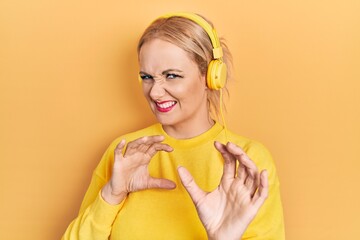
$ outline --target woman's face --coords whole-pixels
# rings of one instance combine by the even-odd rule
[[[186,128],[203,128],[203,124],[209,124],[209,111],[207,105],[207,95],[205,77],[201,75],[197,65],[189,56],[187,52],[175,45],[166,41],[158,39],[154,39],[145,43],[141,48],[139,55],[140,75],[142,79],[143,92],[153,112],[160,123],[166,128],[172,128],[172,130],[180,130]]]

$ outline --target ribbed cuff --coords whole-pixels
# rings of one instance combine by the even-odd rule
[[[111,205],[104,200],[101,195],[101,190],[93,203],[90,210],[92,212],[93,218],[95,222],[100,225],[111,226],[113,223],[118,213],[121,209],[125,201],[124,199],[121,203],[120,203],[116,205]]]

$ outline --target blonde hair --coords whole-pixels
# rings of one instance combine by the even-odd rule
[[[141,47],[147,42],[156,38],[169,42],[179,47],[189,53],[190,58],[197,64],[201,74],[206,76],[209,62],[213,59],[212,51],[213,47],[210,39],[207,33],[200,25],[189,19],[177,16],[166,18],[160,18],[154,21],[144,32],[139,41],[137,49],[139,55]],[[209,110],[213,117],[218,117],[220,100],[220,91],[216,90],[208,89],[208,94],[207,98],[209,106]],[[220,44],[223,50],[223,60],[228,68],[228,72],[226,82],[223,89],[228,95],[227,84],[228,81],[231,77],[232,58],[229,50],[223,38],[220,38]],[[213,24],[204,18],[212,27]]]

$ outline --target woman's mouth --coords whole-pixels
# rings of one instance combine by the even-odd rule
[[[155,102],[156,107],[159,112],[167,112],[171,111],[176,104],[178,102],[174,101],[163,101],[161,102]]]

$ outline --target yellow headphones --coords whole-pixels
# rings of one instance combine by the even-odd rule
[[[196,23],[204,29],[207,33],[211,41],[213,48],[213,60],[211,60],[208,66],[207,76],[206,76],[208,88],[215,90],[220,90],[225,86],[227,74],[227,68],[226,64],[222,61],[223,53],[218,36],[216,31],[205,19],[198,15],[193,13],[181,12],[176,13],[172,13],[166,14],[158,18],[182,17],[189,19]]]

